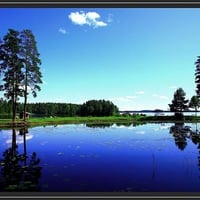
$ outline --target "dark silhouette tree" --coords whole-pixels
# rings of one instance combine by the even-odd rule
[[[190,98],[189,106],[190,108],[194,108],[195,110],[195,114],[197,115],[198,108],[200,107],[200,100],[198,96],[192,96],[191,100]]]
[[[196,89],[196,93],[199,98],[200,96],[200,56],[198,56],[196,62],[195,63],[196,67],[195,72],[195,77]]]
[[[20,96],[22,96],[22,90],[20,87],[21,82],[24,78],[21,70],[22,66],[22,60],[20,57],[20,48],[19,48],[21,41],[20,37],[20,33],[18,31],[11,29],[9,29],[8,33],[4,36],[3,40],[0,44],[0,70],[2,77],[0,86],[0,90],[4,92],[4,96],[11,102],[12,106],[12,118],[14,123],[16,119],[17,105]]]
[[[169,104],[170,110],[170,111],[175,113],[175,117],[178,118],[182,119],[183,118],[183,114],[182,112],[186,110],[187,110],[188,107],[187,102],[188,104],[188,100],[185,99],[186,94],[182,88],[179,88],[175,91],[174,96],[174,97],[171,104]]]
[[[33,96],[36,97],[38,92],[42,88],[38,85],[42,83],[42,75],[40,71],[39,65],[41,64],[41,60],[39,59],[39,55],[34,35],[30,30],[24,30],[21,32],[11,29],[9,31],[4,37],[2,41],[0,41],[0,69],[1,81],[0,90],[4,92],[5,97],[12,103],[12,115],[13,123],[16,119],[18,101],[20,97],[24,97],[24,106],[23,111],[24,115],[24,121],[26,120],[27,98],[30,90]]]
[[[181,150],[184,150],[186,148],[187,144],[187,137],[189,136],[187,136],[190,131],[190,129],[186,126],[184,126],[184,123],[175,123],[175,125],[171,126],[170,129],[170,133],[173,135],[176,146]]]
[[[23,117],[25,122],[26,120],[27,102],[27,98],[29,94],[29,89],[34,97],[38,96],[37,95],[37,91],[40,91],[41,89],[39,85],[40,84],[42,84],[42,75],[40,71],[39,65],[41,65],[41,60],[39,59],[39,55],[35,38],[31,30],[23,30],[20,35],[21,39],[21,47],[20,45],[21,51],[21,56],[23,60],[23,66],[22,70],[24,77],[23,81],[22,82],[22,86],[24,94],[24,102]]]
[[[27,157],[26,148],[26,139],[24,134],[26,134],[28,130],[21,130],[20,134],[24,136],[24,153],[20,154],[18,150],[18,146],[16,142],[16,131],[14,128],[12,131],[12,144],[10,148],[6,149],[3,153],[3,157],[0,161],[0,166],[1,170],[0,177],[0,191],[39,191],[40,189],[38,182],[39,184],[39,179],[41,175],[41,171],[42,167],[40,165],[39,167],[40,161],[35,152],[33,152],[30,157],[28,155]]]

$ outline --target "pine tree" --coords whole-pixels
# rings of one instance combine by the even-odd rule
[[[188,104],[188,100],[185,99],[186,94],[182,88],[179,88],[175,91],[174,96],[174,97],[171,104],[169,104],[170,110],[171,112],[175,112],[175,116],[178,117],[180,116],[181,117],[183,116],[182,112],[186,110],[188,107],[187,102]]]
[[[197,87],[196,92],[197,96],[200,97],[200,57],[199,55],[195,63],[196,67],[195,73],[195,77],[196,89]]]
[[[200,100],[198,96],[192,96],[192,98],[191,98],[189,103],[189,107],[196,109],[195,110],[196,115],[197,115],[197,111],[200,106]]]
[[[24,93],[24,111],[23,117],[25,122],[26,120],[27,100],[29,93],[30,90],[34,98],[37,96],[37,91],[40,91],[41,89],[39,85],[40,84],[42,83],[42,75],[40,71],[39,65],[41,65],[41,60],[39,59],[39,55],[35,38],[31,30],[23,30],[21,33],[21,41],[22,39],[21,48],[21,56],[23,60],[23,72],[24,78],[22,82],[22,85]]]
[[[19,36],[19,32],[15,30],[11,29],[10,28],[7,34],[6,34],[0,44],[0,67],[1,77],[0,90],[4,92],[4,96],[11,102],[12,106],[12,119],[14,123],[16,119],[17,109],[17,103],[19,99],[20,96],[22,96],[22,90],[20,86],[21,82],[24,78],[21,70],[22,66],[22,60],[20,57],[20,48],[19,48],[21,40]]]

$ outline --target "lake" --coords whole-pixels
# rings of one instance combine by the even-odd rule
[[[161,123],[152,124],[137,125],[139,126],[114,124],[110,125],[88,125],[84,124],[74,125],[64,125],[40,127],[29,128],[29,130],[0,130],[0,165],[1,174],[0,181],[0,191],[15,191],[18,187],[18,190],[23,191],[64,192],[200,192],[200,137],[198,131],[200,124],[187,123],[183,124]],[[178,127],[182,127],[183,133],[177,133]]]
[[[137,114],[143,114],[147,116],[153,116],[160,115],[169,116],[173,116],[174,114],[174,112],[167,111],[166,113],[166,111],[160,112],[151,112],[147,111],[149,112],[137,111],[128,111],[128,113],[132,114],[130,115]],[[197,112],[189,111],[191,112],[183,112],[184,116],[193,116],[197,115],[195,116],[200,116],[200,112],[199,111]],[[126,111],[120,111],[120,114],[122,114],[126,113]]]

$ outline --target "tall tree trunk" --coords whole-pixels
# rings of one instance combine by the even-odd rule
[[[15,123],[16,119],[17,105],[17,101],[16,88],[16,84],[15,80],[17,79],[15,71],[13,75],[14,78],[12,96],[12,104],[13,118],[13,123]]]
[[[16,106],[17,108],[16,102],[14,102],[13,115],[13,122],[17,121],[16,120],[16,109],[17,111]]]
[[[16,109],[17,105],[16,104],[15,96],[13,93],[12,100],[12,119],[14,124],[16,120]]]
[[[12,148],[11,146],[12,150],[12,156],[14,157],[16,154],[16,145],[17,147],[16,138],[16,130],[14,129],[12,129]]]
[[[12,101],[12,118],[13,124],[15,122],[14,111],[14,98]]]
[[[26,121],[26,113],[27,107],[26,109],[27,105],[27,96],[25,91],[24,102],[24,106],[23,119],[25,123]]]
[[[26,122],[26,118],[27,106],[27,91],[28,79],[27,81],[28,73],[27,68],[27,64],[26,62],[26,66],[25,79],[25,83],[24,88],[25,86],[24,91],[24,111],[23,116],[24,122]]]
[[[27,94],[28,80],[28,68],[27,70],[28,66],[27,61],[25,64],[25,70],[26,68],[25,75],[24,90],[24,122],[26,122],[26,116],[27,102]],[[28,58],[27,57],[26,55],[26,62]]]

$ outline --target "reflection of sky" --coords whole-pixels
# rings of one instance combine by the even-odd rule
[[[183,152],[176,146],[173,136],[169,132],[169,128],[174,124],[149,124],[137,126],[114,126],[103,128],[91,128],[84,125],[62,125],[31,128],[26,136],[32,138],[27,141],[27,147],[29,154],[35,151],[40,159],[43,169],[41,181],[42,187],[44,191],[111,191],[127,190],[127,188],[132,191],[141,191],[145,190],[150,191],[178,191],[176,190],[185,191],[199,191],[199,185],[200,183],[198,167],[198,152],[197,148],[188,138],[186,147]],[[12,137],[12,131],[3,131],[0,137],[0,141],[4,143]],[[5,147],[0,147],[1,151],[5,151]],[[16,136],[20,138],[23,142],[23,136]]]
[[[19,135],[17,136],[16,137],[16,142],[17,144],[21,144],[25,142],[24,141],[23,136]],[[10,147],[10,144],[12,144],[12,138],[10,138],[6,140],[6,145],[7,143]],[[32,139],[33,137],[33,135],[29,134],[30,135],[26,135],[26,141]]]
[[[0,141],[3,147],[4,146],[10,147],[12,143],[12,130],[1,130],[1,134]],[[23,135],[19,135],[17,130],[16,132],[16,142],[18,145],[23,143]],[[26,135],[26,141],[32,139],[33,137],[33,135],[29,133],[27,134]]]

